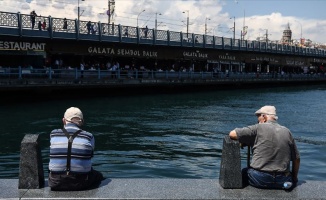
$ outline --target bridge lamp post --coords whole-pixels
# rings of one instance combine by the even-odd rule
[[[143,10],[138,14],[137,19],[137,28],[138,26],[138,20],[141,13],[145,12],[145,9]]]
[[[158,28],[157,21],[157,15],[163,15],[161,13],[157,13],[156,11],[155,15],[156,13],[155,22],[155,38],[157,38],[157,26]]]
[[[108,17],[108,24],[112,23],[110,21],[110,20],[113,14],[112,9],[114,12],[115,1],[113,0],[112,1],[110,0],[108,2],[108,9],[107,13]]]
[[[78,0],[78,22],[79,24],[80,18],[80,14],[81,16],[80,11],[80,5],[79,4],[80,4],[80,0]],[[81,0],[81,1],[85,1],[86,0]]]
[[[235,43],[235,15],[233,18],[234,23],[233,21],[233,39]],[[230,19],[232,19],[231,17]]]
[[[302,45],[302,25],[298,20],[294,20],[300,24],[301,30],[300,41],[301,47]]]
[[[206,17],[205,22],[205,37],[207,34],[207,20],[210,20],[210,18]]]
[[[157,15],[163,15],[161,13],[157,13],[156,11],[155,15],[156,13],[155,22],[155,30],[157,30]]]
[[[182,12],[185,13],[187,12],[187,38],[188,40],[189,26],[189,10],[184,11]]]

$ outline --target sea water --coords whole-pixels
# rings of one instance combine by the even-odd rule
[[[218,178],[222,148],[222,138],[236,127],[241,127],[254,124],[258,121],[253,112],[265,105],[272,105],[276,106],[280,124],[286,126],[292,131],[301,155],[301,165],[298,179],[311,180],[326,180],[326,135],[325,110],[326,86],[308,86],[306,87],[291,87],[268,89],[259,89],[216,91],[198,93],[150,95],[115,97],[97,97],[81,99],[72,99],[62,98],[62,100],[26,102],[22,99],[20,103],[0,105],[0,144],[1,148],[0,157],[0,178],[18,178],[19,168],[20,144],[25,134],[40,134],[45,176],[47,177],[49,146],[49,134],[52,129],[61,128],[63,114],[68,107],[77,106],[83,111],[85,118],[85,124],[84,129],[93,133],[96,140],[95,154],[93,160],[94,168],[103,172],[106,177],[121,178]],[[246,167],[246,149],[241,151],[242,159],[242,166]]]

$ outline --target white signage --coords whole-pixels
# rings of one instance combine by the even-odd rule
[[[4,41],[0,41],[0,50],[25,50],[41,51],[45,51],[45,47],[46,43],[42,43],[24,42],[20,42]]]

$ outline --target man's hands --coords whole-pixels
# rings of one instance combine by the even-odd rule
[[[232,130],[229,134],[230,138],[234,140],[237,140],[238,138],[235,130]]]
[[[249,146],[247,144],[241,143],[240,144],[241,149],[245,148],[243,147]]]

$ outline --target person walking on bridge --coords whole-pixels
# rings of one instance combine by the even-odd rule
[[[62,120],[64,127],[61,129],[56,129],[51,132],[50,137],[50,144],[51,142],[50,151],[49,174],[49,185],[51,190],[60,191],[71,191],[91,189],[97,187],[104,179],[102,173],[97,171],[92,168],[92,163],[91,159],[93,156],[95,144],[94,136],[90,133],[80,128],[84,123],[83,115],[80,109],[75,107],[69,107],[66,111]]]
[[[230,138],[238,141],[243,145],[252,147],[252,152],[253,156],[249,167],[243,169],[243,178],[245,185],[249,183],[252,186],[259,188],[274,189],[290,189],[294,187],[298,181],[298,174],[300,163],[300,155],[293,137],[289,129],[277,123],[276,107],[267,105],[261,108],[254,113],[258,118],[258,124],[242,128],[236,128],[229,133]],[[292,160],[292,173],[290,170],[290,163]],[[287,184],[291,187],[287,188]]]

